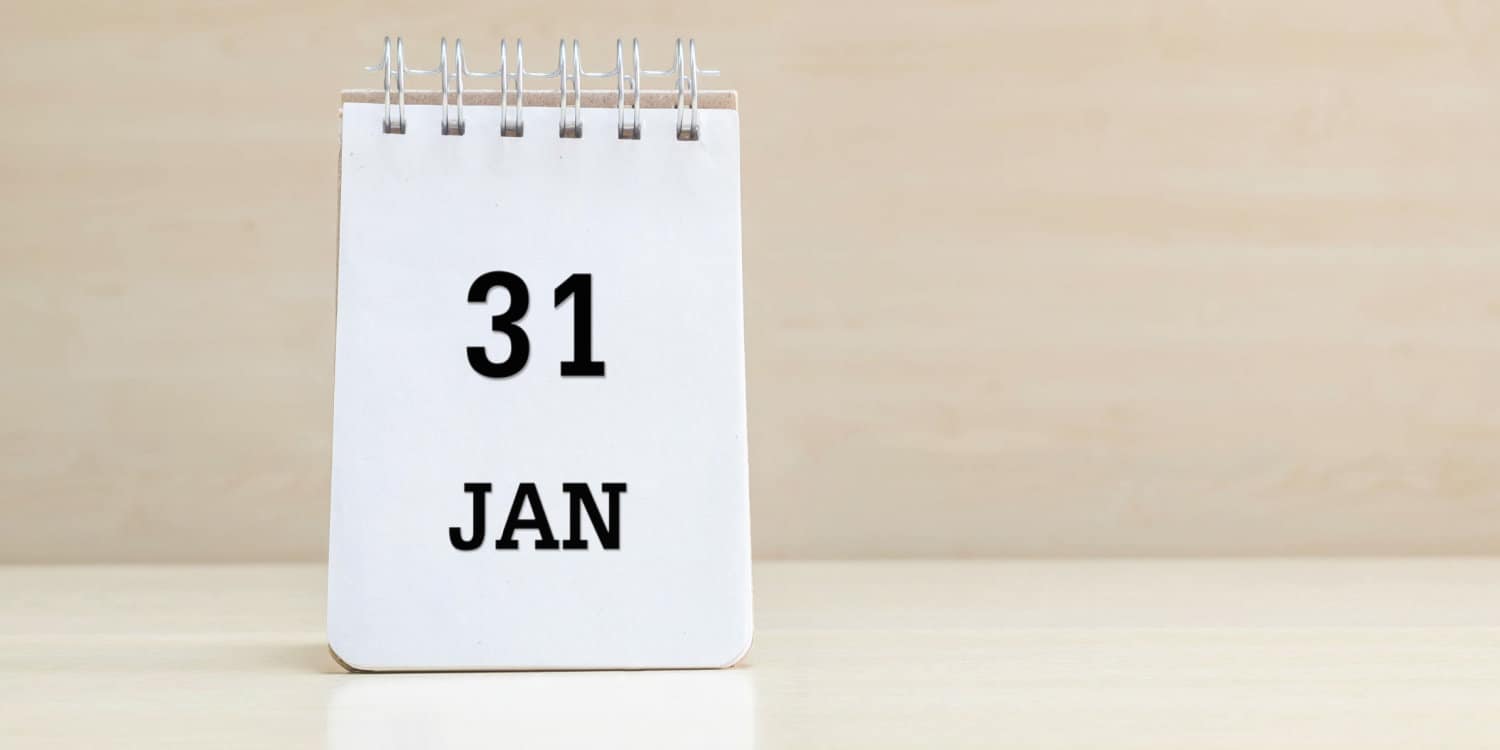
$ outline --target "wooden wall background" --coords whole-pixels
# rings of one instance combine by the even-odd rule
[[[596,54],[620,34],[639,36],[658,58],[680,32],[698,36],[704,62],[742,92],[755,548],[761,557],[1193,554],[1500,553],[1500,7],[1486,0],[1372,3],[1353,0],[818,3],[608,2],[233,2],[61,0],[10,4],[0,25],[0,187],[0,561],[321,559],[325,548],[330,412],[338,90],[377,84],[358,67],[376,60],[382,34],[403,34],[422,63],[444,33],[486,50],[506,34],[542,45],[575,34]]]

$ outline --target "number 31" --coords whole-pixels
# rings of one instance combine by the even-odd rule
[[[502,362],[491,361],[484,346],[467,346],[467,359],[476,373],[489,378],[506,378],[514,375],[524,368],[530,353],[530,342],[526,333],[518,324],[528,311],[529,291],[524,281],[517,275],[504,271],[491,271],[478,276],[468,290],[468,303],[486,303],[490,291],[496,287],[503,287],[509,295],[509,307],[491,318],[491,330],[507,335],[510,345],[510,354]],[[563,377],[603,377],[606,363],[593,360],[591,353],[591,274],[572,274],[554,290],[554,306],[559,307],[570,297],[576,297],[574,308],[574,338],[573,359],[561,363],[560,372]]]

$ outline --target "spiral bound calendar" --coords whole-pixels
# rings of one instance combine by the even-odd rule
[[[642,68],[640,44],[616,44],[612,63],[586,68],[579,43],[559,43],[555,68],[529,69],[520,42],[466,57],[462,42],[441,43],[432,68],[409,67],[404,42],[387,40],[378,65],[382,87],[343,96],[328,602],[329,645],[340,661],[355,671],[723,667],[735,663],[748,648],[752,630],[740,223],[738,119],[734,92],[700,92],[696,45],[679,43],[669,66]],[[425,92],[409,88],[410,76],[439,83]],[[641,85],[654,77],[669,84],[656,92]]]

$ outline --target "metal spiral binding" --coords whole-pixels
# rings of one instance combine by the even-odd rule
[[[441,39],[438,65],[430,70],[406,67],[403,38],[396,37],[393,54],[391,37],[385,37],[382,60],[364,70],[382,73],[384,100],[383,129],[390,134],[406,133],[406,75],[437,75],[441,80],[442,133],[449,136],[465,134],[464,106],[465,78],[497,78],[500,85],[501,137],[522,137],[525,131],[524,114],[525,79],[558,79],[560,117],[559,138],[583,137],[582,100],[584,78],[616,79],[617,136],[621,139],[640,139],[641,130],[641,81],[644,76],[673,78],[676,86],[677,140],[698,141],[700,130],[699,103],[699,76],[717,76],[721,72],[698,67],[695,41],[677,39],[672,67],[658,70],[642,68],[639,39],[632,39],[631,68],[626,71],[623,41],[617,39],[614,67],[606,71],[590,72],[583,68],[579,41],[572,39],[571,54],[566,40],[559,40],[557,63],[552,70],[540,72],[526,70],[522,40],[515,40],[515,68],[511,71],[507,42],[500,41],[498,70],[476,72],[467,68],[462,39],[454,40],[452,68],[450,64],[448,39]],[[514,104],[510,95],[514,85]]]

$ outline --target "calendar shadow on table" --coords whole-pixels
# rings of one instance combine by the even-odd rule
[[[490,673],[363,674],[338,681],[327,706],[327,746],[336,750],[390,747],[487,746],[497,742],[514,747],[556,747],[749,748],[754,746],[754,694],[752,677],[747,670],[729,670]]]
[[[277,669],[302,673],[345,674],[349,671],[341,666],[326,644],[317,641],[273,645],[265,647],[265,665]]]

